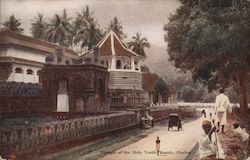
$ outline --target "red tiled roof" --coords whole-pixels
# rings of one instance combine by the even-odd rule
[[[41,40],[31,37],[16,33],[15,32],[3,29],[0,29],[0,44],[8,44],[21,46],[38,50],[48,53],[55,53],[55,49],[59,47],[57,44],[56,46],[56,44]],[[74,58],[75,58],[79,55],[77,53],[70,49],[66,48],[65,47],[65,52],[67,56]]]
[[[102,56],[111,55],[112,55],[112,52],[111,49],[112,51],[111,46],[111,36],[108,36],[105,42],[104,41],[101,47],[99,47],[99,50]]]
[[[120,56],[132,57],[133,56],[139,56],[134,52],[128,49],[121,41],[116,34],[112,31],[103,39],[103,40],[98,43],[96,47],[98,47],[100,52],[101,56],[113,55]]]
[[[142,76],[142,86],[143,90],[148,91],[154,91],[156,83],[159,82],[157,81],[161,79],[160,78],[157,74],[147,73],[143,73]]]

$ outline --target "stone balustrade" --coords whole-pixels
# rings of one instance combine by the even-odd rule
[[[73,141],[79,139],[83,139],[91,136],[103,134],[113,131],[137,125],[141,122],[138,118],[137,112],[131,111],[120,111],[116,112],[107,114],[93,115],[80,118],[75,117],[71,119],[59,119],[51,121],[38,124],[30,123],[32,124],[27,125],[5,127],[0,128],[0,151],[1,155],[7,157],[11,154],[19,155],[27,151],[38,150],[46,147],[60,144]],[[196,112],[191,108],[180,108],[157,107],[153,108],[153,106],[150,110],[150,114],[154,119],[156,121],[168,118],[169,114],[174,113],[179,113],[182,118],[188,118],[196,116]]]
[[[86,137],[107,132],[124,128],[138,124],[136,120],[136,115],[132,112],[123,112],[119,113],[116,113],[104,115],[88,117],[54,121],[37,125],[31,125],[16,127],[9,129],[5,129],[1,128],[0,135],[0,151],[1,155],[19,154],[29,149],[38,149],[49,145],[53,145]]]

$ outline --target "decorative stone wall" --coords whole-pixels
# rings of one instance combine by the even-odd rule
[[[0,82],[0,96],[5,97],[36,97],[41,96],[42,90],[42,84],[37,84],[25,83],[7,82]]]
[[[109,93],[111,98],[111,102],[110,107],[113,108],[131,108],[142,107],[143,105],[143,91],[139,90],[125,90],[119,89],[111,90],[110,88]]]
[[[48,104],[50,107],[50,111],[54,112],[57,111],[57,98],[58,94],[61,94],[61,82],[64,82],[65,84],[63,88],[63,92],[67,93],[69,100],[69,112],[89,112],[87,113],[94,112],[104,112],[109,110],[108,84],[108,80],[109,74],[107,69],[99,66],[91,65],[46,65],[39,73],[39,80],[43,85],[44,90],[43,97],[48,99]]]
[[[132,112],[119,112],[121,113],[116,113],[105,115],[88,117],[84,118],[79,118],[67,120],[60,120],[42,124],[38,125],[31,125],[16,127],[9,128],[7,129],[1,128],[0,133],[0,152],[2,156],[7,156],[11,154],[17,155],[27,150],[32,149],[38,149],[49,145],[53,145],[74,140],[85,137],[117,130],[138,124],[136,119],[136,115]]]
[[[43,111],[47,110],[47,106],[46,101],[45,101],[41,98],[42,92],[42,85],[40,84],[23,83],[9,82],[0,82],[0,102],[1,110],[0,112],[8,112],[29,111]]]

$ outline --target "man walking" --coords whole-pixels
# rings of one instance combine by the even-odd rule
[[[224,127],[227,123],[227,110],[231,111],[230,107],[230,102],[228,96],[224,94],[224,89],[222,88],[218,91],[220,91],[220,94],[216,96],[215,104],[215,108],[214,108],[216,116],[217,114],[218,124],[218,128],[217,132],[219,132],[220,128],[220,124],[222,126],[221,131],[223,134],[224,132]]]

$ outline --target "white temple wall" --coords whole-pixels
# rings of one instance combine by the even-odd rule
[[[41,67],[25,65],[23,64],[13,64],[12,72],[9,77],[7,81],[21,82],[30,83],[38,83],[39,81],[39,76],[37,75],[37,71],[41,69]],[[22,73],[16,73],[16,68],[18,68],[22,69]],[[33,74],[27,74],[27,70],[30,69],[33,71]]]
[[[23,59],[27,60],[34,61],[42,63],[45,63],[45,58],[47,54],[43,53],[43,52],[32,49],[28,49],[23,47],[15,46],[1,46],[0,52],[1,51],[0,57],[10,57]]]

